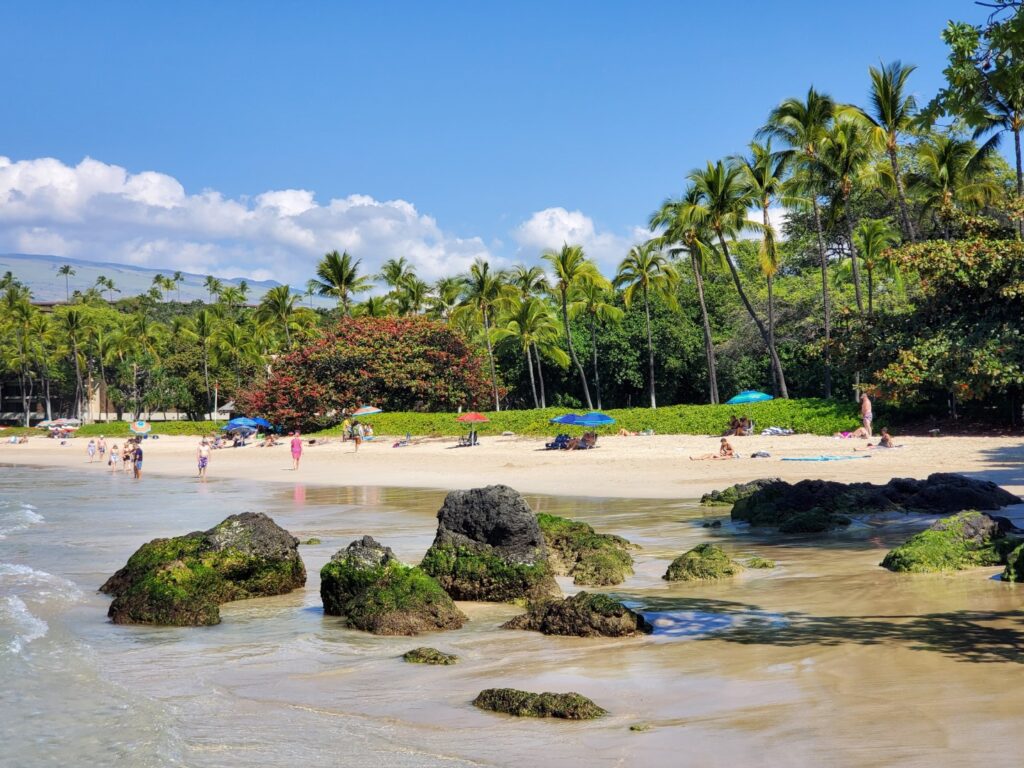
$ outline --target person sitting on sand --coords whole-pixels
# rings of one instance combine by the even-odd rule
[[[734,414],[730,417],[728,429],[722,434],[725,436],[733,436],[737,434],[741,423],[738,417]]]
[[[690,460],[712,460],[731,459],[736,458],[734,449],[724,436],[721,440],[719,454],[710,453],[697,456],[691,456]]]
[[[858,427],[854,432],[844,431],[834,433],[834,437],[842,439],[852,439],[856,438],[861,439],[866,439],[870,437],[867,431],[864,427]]]
[[[887,428],[883,428],[880,434],[880,438],[877,444],[867,444],[863,450],[884,449],[889,449],[897,447],[893,442],[892,438]]]

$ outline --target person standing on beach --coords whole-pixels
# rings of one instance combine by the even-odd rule
[[[105,457],[106,451],[107,446],[105,440],[104,435],[101,434],[97,442],[97,448],[101,465],[103,462]]]
[[[293,461],[293,471],[298,470],[302,452],[302,442],[300,432],[297,430],[292,433],[291,448],[291,453]]]
[[[210,458],[210,445],[204,436],[199,445],[197,451],[198,475],[201,480],[205,482],[207,477],[207,470]]]
[[[91,438],[87,446],[87,453],[89,457],[89,463],[93,463],[95,457],[96,451],[96,442]]]
[[[364,436],[364,426],[357,420],[353,423],[352,430],[352,437],[355,448],[355,452],[358,452],[360,446]]]
[[[108,465],[111,472],[116,471],[119,462],[121,458],[120,450],[116,442],[111,445],[110,454],[108,460]]]
[[[143,450],[141,447],[141,442],[137,441],[131,455],[134,479],[141,479],[142,474],[143,456]]]
[[[867,434],[868,439],[872,436],[872,425],[873,417],[871,401],[866,393],[862,393],[860,397],[862,425]]]

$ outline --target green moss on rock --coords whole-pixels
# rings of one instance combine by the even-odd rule
[[[1014,582],[1020,582],[1024,581],[1024,544],[1021,544],[1019,539],[1014,539],[1012,543],[1017,544],[1008,554],[1006,558],[1006,566],[1001,576],[1003,581]]]
[[[702,543],[675,559],[668,568],[663,578],[669,581],[687,581],[716,580],[730,577],[742,571],[742,566],[732,561],[726,553],[719,547],[710,543]]]
[[[745,567],[753,569],[774,569],[776,566],[776,561],[758,556],[752,556],[745,561]]]
[[[738,500],[746,498],[770,484],[781,482],[778,478],[768,478],[733,485],[721,490],[714,490],[702,496],[699,503],[704,506],[730,506],[735,504]]]
[[[513,602],[523,599],[538,599],[558,592],[550,567],[545,560],[534,564],[512,562],[488,549],[468,546],[442,545],[432,547],[420,563],[420,568],[438,581],[442,588],[456,599],[501,602]]]
[[[551,693],[547,692],[538,694],[509,688],[495,688],[482,691],[472,703],[481,709],[523,717],[550,717],[575,720],[595,719],[608,713],[589,699],[577,693]]]
[[[915,535],[902,545],[889,552],[880,564],[891,571],[922,573],[960,570],[972,567],[996,565],[1007,561],[1010,551],[1019,540],[1005,535],[996,521],[989,516],[977,511],[968,511],[937,521],[930,528]]]
[[[436,649],[428,647],[420,647],[411,650],[405,653],[402,658],[409,663],[432,665],[451,665],[458,662],[458,656],[450,654],[446,654]]]
[[[628,550],[633,546],[626,540],[616,535],[596,533],[591,525],[544,513],[536,515],[547,546],[551,565],[557,575],[573,576],[575,585],[602,586],[621,584],[633,571],[633,560]]]
[[[317,545],[321,544],[321,540],[315,537],[311,537],[300,543],[303,545]]]
[[[502,626],[508,629],[538,630],[544,634],[589,637],[599,636],[610,637],[632,636],[651,632],[653,628],[643,617],[607,595],[581,592],[564,600],[552,599],[540,601],[531,604],[526,614],[515,617]]]

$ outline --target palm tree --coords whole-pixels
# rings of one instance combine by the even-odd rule
[[[508,283],[519,292],[519,296],[524,300],[528,298],[540,295],[551,290],[547,280],[547,276],[539,266],[528,267],[522,264],[516,264],[507,274]],[[541,354],[536,344],[533,349],[533,355],[536,356],[541,407],[546,407],[546,396],[541,366]],[[598,401],[600,404],[600,395],[598,386]]]
[[[209,367],[211,350],[211,345],[217,332],[218,321],[212,311],[204,308],[186,323],[183,329],[183,335],[188,338],[199,342],[202,350],[203,374],[206,393],[206,414],[212,413],[213,409],[212,391],[210,383]]]
[[[705,169],[694,170],[688,177],[695,189],[695,203],[688,206],[687,216],[707,226],[716,235],[723,258],[730,271],[737,293],[767,347],[775,375],[777,388],[782,397],[788,397],[783,368],[774,344],[764,324],[755,311],[743,287],[737,268],[730,255],[726,238],[732,238],[744,230],[760,231],[762,225],[747,220],[746,213],[753,201],[743,187],[740,169],[720,160],[715,163],[708,162]]]
[[[442,319],[448,319],[458,304],[464,287],[464,278],[460,276],[452,276],[439,278],[433,286],[431,295],[427,298],[428,306],[428,312],[431,316]]]
[[[570,305],[570,317],[574,319],[579,316],[585,317],[591,335],[592,361],[594,371],[595,395],[598,410],[603,410],[598,361],[597,326],[620,322],[624,315],[623,310],[609,303],[611,286],[602,277],[602,280],[592,280],[581,283],[574,293],[575,298]]]
[[[783,197],[784,176],[789,155],[783,152],[773,152],[770,140],[763,145],[753,141],[750,145],[751,156],[735,159],[743,173],[745,190],[761,209],[763,230],[759,258],[761,268],[767,283],[767,326],[770,343],[775,346],[775,331],[773,281],[780,268],[780,262],[775,233],[769,217],[769,210],[773,202]],[[788,393],[782,391],[782,397],[788,397]],[[775,381],[781,377],[775,372]]]
[[[411,274],[402,281],[396,291],[396,301],[400,315],[413,314],[420,314],[428,301],[430,290],[430,285]]]
[[[331,296],[336,298],[345,315],[351,316],[350,305],[352,295],[369,290],[371,286],[369,277],[359,274],[360,259],[353,260],[347,251],[340,254],[335,250],[326,254],[317,266],[317,292],[323,296]]]
[[[184,274],[180,271],[175,271],[170,279],[172,287],[176,292],[176,301],[180,304],[180,285],[184,280]]]
[[[71,264],[65,264],[58,268],[57,274],[65,277],[66,285],[66,302],[70,303],[69,277],[77,274]]]
[[[916,241],[916,236],[907,204],[905,191],[897,154],[900,135],[911,132],[915,120],[916,102],[913,96],[906,92],[906,81],[916,68],[913,64],[905,66],[898,60],[877,68],[870,67],[871,88],[869,94],[870,111],[858,110],[859,114],[867,120],[872,129],[872,138],[878,147],[883,148],[889,157],[896,189],[904,235],[910,241]]]
[[[405,257],[400,257],[387,260],[382,266],[377,278],[386,283],[391,290],[396,290],[408,279],[415,276],[414,270]]]
[[[651,216],[649,223],[652,232],[664,227],[664,235],[653,240],[663,248],[668,247],[671,254],[686,253],[693,273],[701,316],[708,376],[709,402],[714,405],[720,403],[717,380],[717,368],[711,329],[704,288],[704,274],[709,262],[719,256],[713,245],[712,233],[702,224],[687,214],[700,202],[696,188],[691,185],[681,199],[665,201],[660,209]]]
[[[222,282],[218,279],[211,275],[206,275],[204,282],[204,286],[208,292],[208,303],[213,303],[213,296],[219,294],[223,288]]]
[[[96,278],[95,287],[99,290],[108,292],[108,300],[111,304],[113,301],[113,293],[117,292],[120,293],[120,289],[117,289],[113,280],[103,275],[101,275]]]
[[[558,328],[544,301],[536,297],[521,298],[514,295],[505,304],[506,309],[498,321],[498,326],[491,332],[495,341],[507,338],[515,339],[526,358],[533,400],[534,408],[544,407],[538,397],[537,382],[535,378],[531,350],[541,348],[561,366],[568,365],[569,359],[565,352],[558,348],[555,341],[558,335]],[[538,357],[538,373],[540,371]]]
[[[500,274],[492,272],[489,264],[486,260],[478,258],[471,267],[464,281],[464,295],[460,307],[461,312],[471,312],[477,315],[482,323],[490,367],[492,389],[496,411],[501,410],[491,338],[491,315],[505,293]]]
[[[287,349],[291,349],[292,344],[291,327],[296,315],[296,297],[291,292],[289,285],[280,285],[272,288],[265,294],[256,310],[256,316],[259,321],[274,326],[278,326],[283,330]]]
[[[89,325],[87,316],[82,310],[75,308],[69,308],[58,316],[59,326],[68,345],[74,365],[76,384],[73,405],[73,410],[75,418],[81,418],[84,389],[81,354],[82,343],[86,340],[89,334]]]
[[[937,134],[927,137],[916,146],[915,172],[908,176],[908,186],[919,200],[923,209],[934,214],[942,222],[945,240],[951,239],[950,227],[954,210],[958,208],[977,210],[996,201],[1000,193],[999,186],[988,173],[991,157],[995,150],[994,142],[989,142],[979,148],[974,142],[954,135]]]
[[[651,330],[649,301],[651,292],[656,292],[669,302],[674,303],[673,290],[678,278],[674,268],[666,257],[658,248],[656,243],[649,241],[641,245],[634,245],[619,266],[615,282],[616,287],[624,288],[623,299],[627,306],[631,305],[639,289],[644,303],[648,349],[648,384],[651,408],[656,408],[655,373],[653,343]]]
[[[819,201],[821,183],[821,171],[818,156],[820,145],[836,111],[836,105],[831,97],[810,87],[805,99],[790,98],[785,100],[771,112],[765,126],[758,131],[758,135],[777,137],[789,146],[797,166],[797,188],[802,189],[810,200],[815,224],[817,246],[821,276],[823,311],[823,328],[825,345],[824,374],[824,397],[831,398],[831,305],[829,291],[828,266]]]
[[[306,284],[306,289],[304,294],[307,298],[310,309],[312,309],[313,305],[312,300],[313,296],[317,294],[318,282],[315,280],[309,279]]]
[[[583,283],[604,280],[594,264],[587,259],[581,245],[564,244],[559,251],[550,250],[543,253],[543,259],[551,265],[555,282],[551,289],[560,302],[564,330],[570,358],[578,373],[587,409],[593,409],[593,404],[584,370],[576,354],[572,339],[568,307],[570,298]]]
[[[389,301],[385,296],[371,296],[353,308],[353,316],[370,317],[383,317],[388,315],[391,309]]]
[[[228,365],[233,369],[235,377],[235,389],[241,388],[242,383],[242,374],[241,370],[243,365],[257,365],[263,360],[255,339],[257,330],[247,323],[224,322],[218,325],[214,333],[212,340],[213,359],[217,365]]]
[[[898,233],[892,229],[887,220],[863,219],[854,232],[854,237],[860,257],[863,261],[867,273],[868,315],[873,315],[874,274],[876,269],[883,268],[889,277],[898,279],[898,270],[894,261],[886,257],[886,252],[899,241]]]

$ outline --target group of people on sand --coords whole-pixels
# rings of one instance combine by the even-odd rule
[[[723,436],[749,436],[753,435],[754,427],[754,423],[750,418],[746,416],[738,418],[735,414],[731,416],[727,429],[723,432]]]
[[[90,439],[86,447],[87,454],[91,463],[98,460],[101,464],[105,462],[108,469],[112,473],[120,469],[131,473],[135,479],[140,479],[142,475],[143,457],[144,452],[141,446],[141,439],[137,437],[127,439],[122,447],[114,441],[108,448],[104,434],[95,439]]]

